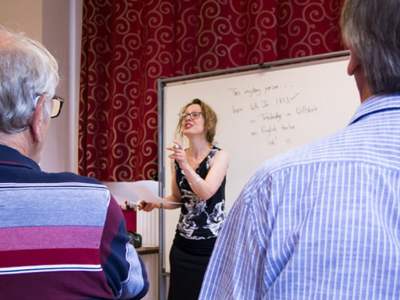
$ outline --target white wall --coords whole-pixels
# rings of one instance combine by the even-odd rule
[[[43,16],[42,42],[56,58],[59,64],[60,79],[60,83],[57,90],[57,94],[66,99],[62,113],[57,119],[52,120],[50,131],[44,152],[41,165],[44,170],[51,171],[77,171],[77,151],[78,121],[79,77],[80,52],[81,12],[82,0],[42,0],[43,4],[42,12]]]
[[[59,118],[52,120],[47,142],[42,155],[41,166],[45,171],[77,171],[77,114],[78,108],[80,41],[80,32],[81,24],[75,20],[81,20],[81,12],[82,0],[1,0],[0,5],[0,24],[14,31],[23,32],[28,36],[42,42],[56,58],[59,64],[61,80],[57,90],[58,94],[66,99],[62,113]]]
[[[37,0],[34,1],[30,0],[1,0],[0,5],[0,24],[1,24],[15,31],[20,31],[24,32],[29,36],[37,40],[42,41],[42,12],[43,0]]]

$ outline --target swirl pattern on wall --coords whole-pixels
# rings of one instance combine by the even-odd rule
[[[79,121],[79,173],[106,181],[127,181],[156,178],[157,169],[157,87],[156,82],[158,78],[182,75],[259,63],[280,59],[319,54],[342,49],[338,22],[342,0],[323,1],[319,0],[206,0],[202,1],[186,0],[84,0],[83,8],[81,83]]]

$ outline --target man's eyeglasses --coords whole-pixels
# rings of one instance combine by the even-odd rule
[[[50,115],[51,118],[55,118],[59,116],[61,112],[62,107],[64,102],[64,99],[56,95],[51,99],[52,101],[52,109]]]
[[[51,107],[50,118],[55,118],[59,116],[61,112],[62,107],[64,102],[64,99],[56,95],[54,95],[52,99],[51,97],[52,104],[51,102]],[[36,107],[38,101],[40,96],[44,95],[42,94],[37,94],[34,103],[34,107]]]
[[[182,120],[187,118],[189,115],[190,119],[194,120],[199,118],[202,114],[202,112],[192,112],[190,113],[185,113],[180,115],[180,119]]]

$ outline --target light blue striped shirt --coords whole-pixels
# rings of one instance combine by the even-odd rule
[[[400,299],[400,94],[371,97],[360,106],[349,126],[328,138],[267,162],[253,177],[246,186],[231,210],[219,237],[204,280],[200,298],[204,300],[220,299],[364,299]]]

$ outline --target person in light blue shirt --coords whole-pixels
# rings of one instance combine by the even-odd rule
[[[360,94],[361,104],[348,126],[334,135],[315,143],[286,154],[264,164],[246,185],[234,205],[220,234],[206,273],[199,300],[224,299],[400,299],[400,33],[400,0],[347,0],[344,4],[341,21],[343,38],[350,51],[348,74],[354,76]]]

